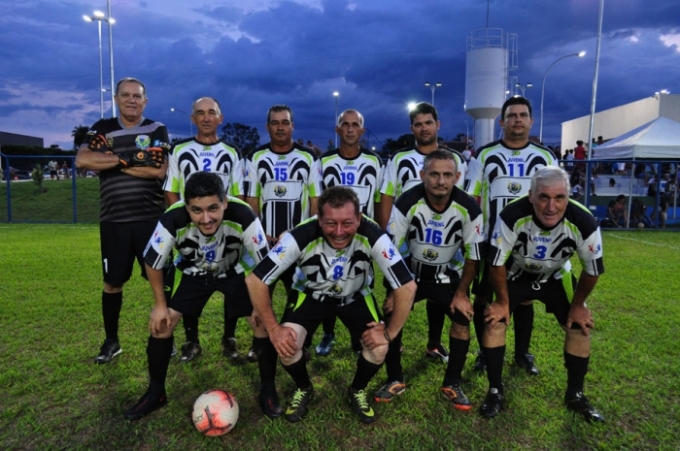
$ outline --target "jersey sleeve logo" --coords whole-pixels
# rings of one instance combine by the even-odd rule
[[[150,148],[150,137],[147,135],[138,135],[135,140],[135,144],[137,148],[144,150],[146,150],[149,146]]]
[[[484,226],[479,224],[475,226],[476,233],[480,236],[483,236],[484,234]]]
[[[424,250],[423,254],[423,258],[428,261],[433,261],[437,259],[439,255],[438,252],[428,248],[429,249]]]
[[[501,233],[499,232],[494,232],[492,236],[493,241],[494,239],[499,245],[501,242]]]
[[[285,247],[282,245],[277,245],[272,251],[274,254],[278,256],[278,258],[282,260],[285,256]]]
[[[263,237],[261,233],[260,235],[259,232],[257,236],[253,236],[252,239],[255,244],[258,245],[263,241]]]
[[[518,195],[522,190],[522,186],[520,183],[516,182],[513,181],[508,184],[508,192],[513,195]]]
[[[593,255],[598,255],[601,251],[601,245],[597,244],[599,245],[596,246],[592,244],[588,246],[588,247],[591,253],[595,254]]]
[[[390,247],[389,249],[386,249],[382,251],[382,256],[388,260],[393,260],[391,259],[395,256],[395,252],[394,248]]]

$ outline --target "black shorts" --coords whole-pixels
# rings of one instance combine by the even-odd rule
[[[469,319],[459,311],[451,312],[450,305],[453,300],[455,292],[458,288],[458,283],[436,284],[432,283],[418,282],[418,288],[414,299],[414,303],[425,299],[429,303],[435,304],[439,306],[444,314],[450,318],[452,322],[469,327]]]
[[[376,301],[373,295],[362,297],[359,293],[354,301],[346,305],[339,305],[328,302],[321,302],[308,296],[304,293],[292,289],[288,299],[287,307],[280,323],[288,322],[300,325],[307,331],[315,331],[324,320],[337,316],[349,331],[352,342],[357,342],[361,337],[364,331],[368,329],[367,324],[371,322],[380,322],[382,318]]]
[[[486,298],[486,302],[490,302],[493,292],[489,278],[490,277],[489,270],[489,265],[486,261],[481,261],[479,265],[478,273],[473,282],[471,291],[474,295]]]
[[[114,286],[121,286],[129,280],[132,274],[135,257],[141,267],[141,276],[146,278],[143,254],[157,224],[155,221],[141,221],[121,223],[105,222],[100,222],[100,240],[103,276],[104,282]]]
[[[245,282],[245,278],[243,274],[225,278],[211,278],[185,275],[180,271],[175,269],[167,272],[164,281],[166,302],[168,307],[181,313],[192,316],[200,316],[207,302],[214,293],[219,291],[224,295],[225,309],[229,318],[249,317],[253,312],[253,308]]]
[[[293,279],[297,265],[292,265],[278,277],[278,279],[269,285],[270,296],[273,300],[273,295],[277,282],[281,281],[283,284],[287,295],[291,294],[292,289]]]
[[[561,325],[566,326],[567,317],[570,309],[577,280],[573,274],[568,274],[559,280],[552,278],[543,283],[511,282],[507,283],[511,314],[521,303],[534,300],[538,300],[545,304],[547,313],[552,313]],[[577,324],[575,328],[580,328]]]

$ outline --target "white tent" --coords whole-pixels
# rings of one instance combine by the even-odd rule
[[[680,159],[680,123],[664,117],[660,117],[655,120],[641,126],[599,146],[595,147],[595,159],[662,159],[667,160]]]

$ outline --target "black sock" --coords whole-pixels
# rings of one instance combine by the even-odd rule
[[[260,374],[261,388],[262,391],[270,391],[275,390],[275,378],[277,358],[277,354],[275,349],[269,338],[261,338],[253,337],[253,348],[259,360],[257,360]]]
[[[364,390],[370,381],[380,369],[381,364],[375,364],[368,362],[361,354],[358,359],[356,372],[353,382],[352,380],[351,388],[355,390]]]
[[[571,395],[583,391],[584,384],[584,380],[588,370],[589,357],[578,357],[568,353],[565,350],[564,355],[565,367],[567,370],[567,393]]]
[[[165,382],[173,345],[173,337],[165,338],[155,338],[150,336],[148,340],[147,351],[147,355],[150,381],[149,390],[165,393]]]
[[[495,388],[502,392],[502,371],[506,345],[504,344],[503,346],[491,348],[482,348],[486,363],[487,369],[487,374],[490,388]]]
[[[239,317],[228,318],[225,312],[224,326],[224,330],[223,341],[229,338],[235,337],[236,328]]]
[[[534,311],[533,304],[527,305],[520,305],[513,311],[513,317],[515,336],[515,358],[528,354],[530,345],[534,320]]]
[[[123,292],[113,293],[102,292],[102,309],[106,339],[118,341],[118,326],[120,313],[122,306]]]
[[[460,383],[462,379],[462,371],[465,364],[467,353],[469,349],[470,340],[463,340],[452,337],[449,337],[449,343],[450,349],[449,354],[449,358],[444,378],[443,386],[452,385],[456,383]]]
[[[487,306],[486,302],[474,302],[473,305],[473,310],[474,314],[473,319],[473,323],[479,347],[481,352],[482,346],[482,340],[484,333],[485,328],[484,311]]]
[[[186,341],[194,342],[199,343],[198,332],[198,324],[199,320],[197,316],[189,315],[183,315],[183,323],[186,337]]]
[[[401,363],[401,353],[400,349],[402,341],[402,330],[392,339],[392,341],[389,345],[385,360],[385,366],[387,377],[387,382],[397,381],[404,382],[403,369]]]
[[[336,321],[337,316],[333,314],[333,316],[328,318],[323,321],[323,328],[324,334],[333,334],[334,336],[334,332]]]
[[[295,383],[297,388],[306,389],[312,386],[312,384],[308,374],[305,357],[303,355],[298,361],[292,364],[287,366],[282,364],[284,370],[288,372],[291,376]]]
[[[446,314],[442,305],[434,302],[426,301],[426,308],[428,323],[428,347],[433,348],[437,346],[441,343],[441,338]]]

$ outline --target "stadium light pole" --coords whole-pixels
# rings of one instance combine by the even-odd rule
[[[112,17],[111,12],[111,0],[107,0],[107,21],[108,25],[109,45],[109,56],[110,72],[111,94],[111,99],[112,117],[116,117],[115,89],[114,64],[113,53],[113,49],[112,26],[110,26],[116,22]]]
[[[191,115],[187,115],[189,116],[189,131],[190,129],[189,137],[192,137],[193,135],[193,128]],[[189,114],[184,111],[173,107],[171,107],[170,110],[172,112],[178,112],[184,114]]]
[[[522,94],[522,97],[526,97],[525,92],[526,94],[526,89],[534,87],[532,83],[528,83],[525,85],[523,85],[519,83],[515,83],[515,88],[520,89]]]
[[[549,66],[544,75],[542,83],[542,87],[540,109],[540,117],[539,138],[539,142],[542,143],[543,141],[542,137],[543,129],[543,120],[544,104],[545,84],[548,73],[553,66],[560,61],[566,58],[573,57],[577,57],[582,58],[586,53],[585,51],[581,51],[581,52],[565,55],[561,57],[556,60]]]
[[[438,88],[442,87],[442,83],[441,82],[431,83],[429,81],[424,83],[424,87],[429,87],[431,91],[431,105],[434,106],[435,94],[435,90]]]
[[[102,41],[102,21],[107,21],[103,12],[99,11],[94,11],[92,16],[84,15],[83,18],[85,21],[90,22],[96,21],[98,25],[98,43],[99,57],[100,99],[100,118],[104,118],[103,107],[103,99],[105,90],[103,86],[103,64]]]
[[[339,92],[334,90],[333,95],[335,99],[335,112],[333,130],[335,130],[335,126],[337,125],[338,115],[338,102]],[[337,150],[338,146],[338,136],[336,132],[335,134],[335,147]]]

